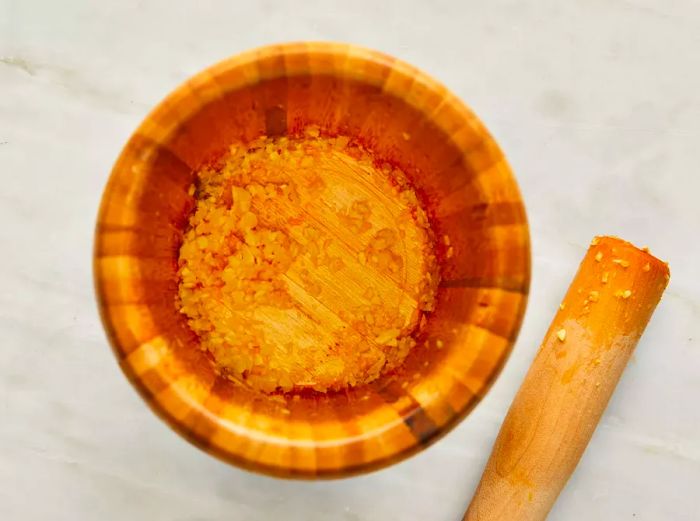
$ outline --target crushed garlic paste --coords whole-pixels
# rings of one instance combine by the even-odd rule
[[[368,383],[400,365],[416,342],[415,338],[434,306],[439,276],[432,233],[426,213],[402,171],[387,165],[378,165],[369,151],[343,137],[320,137],[318,129],[310,128],[300,138],[261,138],[249,144],[234,144],[220,161],[199,171],[190,192],[196,201],[179,254],[177,306],[200,339],[202,348],[210,352],[221,375],[264,392],[310,389],[323,392]]]

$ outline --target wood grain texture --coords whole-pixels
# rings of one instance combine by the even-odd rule
[[[471,521],[533,521],[545,519],[584,451],[628,361],[669,280],[668,266],[645,251],[617,238],[602,237],[594,240],[588,251],[508,412],[477,490],[464,519]]]
[[[222,62],[186,81],[154,109],[129,140],[116,163],[103,196],[96,229],[94,268],[97,296],[103,323],[122,369],[154,411],[187,439],[214,455],[242,467],[279,476],[311,478],[343,476],[379,468],[415,453],[449,430],[468,413],[489,388],[509,354],[523,317],[530,276],[529,238],[524,207],[512,174],[499,148],[478,119],[444,87],[411,66],[376,52],[342,44],[295,43],[257,49]],[[220,155],[232,141],[248,141],[263,135],[294,135],[308,125],[318,125],[324,134],[356,136],[380,160],[400,167],[409,177],[431,215],[435,234],[450,236],[451,256],[444,244],[438,250],[443,276],[437,306],[420,342],[400,369],[369,385],[331,394],[262,395],[219,378],[175,305],[177,257],[187,219],[195,203],[187,191],[196,169]]]

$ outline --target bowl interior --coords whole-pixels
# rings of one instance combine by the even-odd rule
[[[95,255],[95,279],[103,321],[123,370],[157,413],[188,439],[218,456],[245,467],[277,475],[306,477],[343,475],[373,469],[401,459],[436,439],[464,416],[489,387],[507,357],[520,326],[529,284],[529,244],[525,212],[515,181],[499,149],[477,118],[443,87],[410,66],[374,52],[338,44],[292,44],[261,49],[230,59],[198,74],[164,100],[131,137],[116,164],[104,194],[97,227]],[[436,237],[450,236],[449,245],[437,241],[442,278],[436,307],[420,340],[400,369],[370,384],[334,393],[261,394],[238,386],[218,375],[175,305],[177,260],[183,232],[195,200],[187,193],[196,169],[221,155],[233,141],[250,141],[262,135],[296,135],[309,125],[317,125],[325,135],[350,135],[372,151],[376,158],[401,168],[409,177],[429,212]]]

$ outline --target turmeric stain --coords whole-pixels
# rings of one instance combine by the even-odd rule
[[[261,138],[251,143],[235,143],[221,160],[196,172],[196,184],[189,190],[196,203],[179,253],[177,305],[200,340],[201,348],[211,353],[216,369],[227,378],[264,392],[310,389],[323,392],[368,383],[400,365],[416,342],[414,336],[433,308],[440,277],[434,250],[435,241],[427,215],[403,171],[389,166],[378,166],[370,151],[352,143],[347,137],[324,137],[314,128],[297,138]]]
[[[562,375],[561,382],[563,384],[569,384],[577,372],[579,368],[579,363],[575,363],[568,367]]]

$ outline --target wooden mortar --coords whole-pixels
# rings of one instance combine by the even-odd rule
[[[499,147],[475,115],[446,88],[423,73],[393,57],[345,44],[300,42],[265,47],[234,56],[191,77],[162,101],[145,119],[126,144],[113,169],[102,199],[95,235],[94,268],[98,304],[106,332],[122,370],[152,409],[184,438],[229,463],[276,476],[312,479],[348,476],[393,464],[436,441],[468,414],[489,389],[509,355],[521,323],[529,290],[530,250],[525,210],[515,180]],[[294,137],[308,127],[317,127],[322,136],[346,136],[366,147],[378,162],[404,171],[431,217],[442,275],[436,306],[420,340],[400,367],[368,384],[332,393],[262,393],[234,383],[217,372],[176,304],[178,255],[195,199],[189,190],[199,169],[222,157],[232,143],[248,143],[262,136]]]

